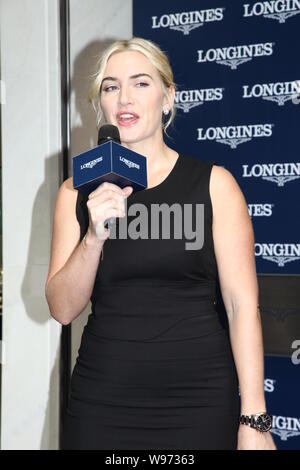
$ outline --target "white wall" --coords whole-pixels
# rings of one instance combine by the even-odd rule
[[[4,363],[2,367],[1,436],[1,449],[48,449],[57,447],[58,429],[58,371],[60,326],[50,315],[44,295],[44,285],[48,270],[53,206],[58,186],[58,157],[60,150],[60,72],[59,61],[58,0],[1,0],[1,59],[2,79],[5,83],[6,93],[6,103],[2,105],[2,172],[3,216],[3,319]]]
[[[0,0],[1,56],[2,79],[5,86],[6,102],[2,104],[2,178],[3,218],[3,329],[4,351],[2,370],[1,432],[1,449],[58,449],[59,381],[59,352],[61,325],[50,316],[44,293],[49,264],[54,204],[59,185],[60,129],[59,0]],[[72,95],[71,100],[72,132],[71,138],[72,156],[96,143],[96,125],[94,113],[87,103],[87,76],[93,65],[93,55],[101,53],[104,46],[114,39],[131,37],[132,31],[131,0],[70,0],[71,32]],[[86,322],[89,308],[72,323],[73,343],[73,367],[76,358],[83,327]],[[70,176],[73,170],[70,160]]]
[[[97,138],[96,117],[93,109],[87,100],[88,91],[91,83],[89,77],[94,70],[96,59],[107,46],[116,39],[126,39],[132,37],[132,0],[86,0],[71,0],[70,11],[71,81],[71,156],[75,156],[97,144]],[[83,329],[91,310],[90,303],[83,313],[72,322],[72,368],[74,367]],[[70,157],[69,174],[72,175],[72,162]]]

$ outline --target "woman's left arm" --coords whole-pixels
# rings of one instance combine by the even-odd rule
[[[258,304],[258,286],[256,272],[254,248],[254,233],[245,198],[237,182],[231,173],[223,167],[214,165],[211,170],[210,187],[210,193],[213,211],[213,219],[212,230],[221,291],[228,318],[230,340],[240,387],[241,414],[254,414],[266,411],[266,404],[264,392],[264,357],[261,319]],[[240,423],[238,434],[238,450],[257,449],[275,450],[276,448],[270,432],[262,432]]]

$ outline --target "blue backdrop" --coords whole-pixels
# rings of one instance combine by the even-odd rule
[[[299,154],[300,78],[299,41],[300,21],[300,1],[286,0],[251,2],[236,1],[171,0],[144,2],[133,0],[133,35],[153,40],[166,52],[170,60],[178,90],[176,97],[177,115],[174,126],[169,132],[168,144],[176,150],[200,159],[212,159],[232,172],[244,193],[254,228],[256,264],[258,274],[300,275],[300,161]],[[300,352],[292,357],[292,350],[291,357],[265,357],[265,389],[268,409],[275,417],[272,433],[279,449],[300,449],[300,364]]]
[[[254,227],[257,274],[300,274],[300,206],[298,202],[300,195],[299,121],[300,111],[300,66],[299,53],[300,1],[283,0],[245,3],[241,1],[154,0],[149,2],[134,1],[133,35],[153,40],[167,52],[173,69],[178,91],[176,98],[177,116],[174,127],[169,133],[172,138],[168,142],[170,146],[183,153],[202,159],[212,159],[230,170],[237,180],[245,196]]]

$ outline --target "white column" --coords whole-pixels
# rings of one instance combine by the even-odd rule
[[[59,378],[58,374],[60,334],[61,326],[50,315],[44,293],[44,287],[48,271],[54,202],[59,185],[60,127],[60,69],[59,46],[59,0],[1,0],[0,22],[1,32],[1,78],[5,85],[6,103],[1,105],[2,123],[3,267],[3,339],[4,345],[2,371],[1,428],[1,449],[9,450],[20,449],[54,449],[58,447]]]

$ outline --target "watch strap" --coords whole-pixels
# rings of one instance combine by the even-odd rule
[[[250,415],[240,415],[239,421],[242,425],[243,424],[247,425],[253,428],[261,431],[261,430],[258,425],[257,427],[256,421],[257,417],[263,415],[271,416],[266,412],[262,412],[258,413]],[[272,416],[271,418],[272,421]]]

